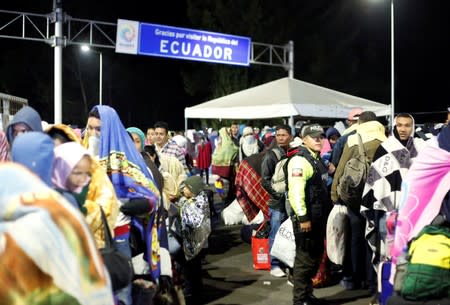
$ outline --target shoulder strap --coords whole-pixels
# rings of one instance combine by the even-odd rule
[[[106,216],[102,207],[102,206],[99,205],[101,215],[101,219],[103,223],[104,230],[105,244],[105,248],[108,249],[114,248],[114,244],[110,229],[109,228],[109,227]]]
[[[276,156],[277,160],[280,160],[281,158],[281,154],[278,148],[273,148],[272,150]]]
[[[358,137],[358,146],[359,154],[365,158],[367,161],[367,154],[363,144],[362,141],[361,135],[358,133],[356,133]]]

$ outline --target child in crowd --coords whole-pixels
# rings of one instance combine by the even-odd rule
[[[86,198],[89,183],[92,172],[92,160],[87,150],[78,143],[74,142],[67,142],[56,147],[54,151],[55,153],[55,157],[53,167],[52,182],[56,190],[64,194],[67,193],[71,194],[76,200],[77,206],[85,215],[86,213],[86,209],[84,205]]]
[[[182,189],[182,195],[177,204],[181,222],[181,232],[183,247],[183,252],[184,256],[177,258],[183,269],[184,283],[184,294],[187,299],[197,300],[202,290],[201,263],[201,250],[207,245],[207,241],[211,231],[210,210],[207,195],[205,191],[205,186],[201,177],[197,176],[191,176],[185,180]]]

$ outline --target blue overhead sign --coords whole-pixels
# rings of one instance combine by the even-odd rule
[[[192,60],[219,63],[247,66],[249,65],[251,39],[246,37],[230,35],[211,32],[187,29],[155,24],[144,23],[140,23],[139,40],[137,53],[143,55],[147,55]]]

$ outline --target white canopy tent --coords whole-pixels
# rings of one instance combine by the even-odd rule
[[[244,90],[190,107],[185,108],[185,126],[187,130],[187,121],[189,118],[230,119],[261,119],[266,118],[291,117],[290,125],[293,125],[293,116],[325,118],[346,118],[349,112],[352,108],[359,107],[366,111],[373,111],[378,116],[386,116],[390,115],[390,105],[387,105],[326,88],[292,78],[286,77]]]

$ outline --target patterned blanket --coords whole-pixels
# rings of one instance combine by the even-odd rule
[[[385,213],[398,208],[401,195],[401,183],[416,156],[419,149],[420,145],[411,139],[411,144],[409,148],[402,145],[398,139],[392,135],[385,141],[380,146],[377,150],[372,163],[369,169],[368,177],[364,189],[361,207],[361,213],[366,219],[366,229],[365,236],[373,252],[372,262],[375,264],[379,262],[379,255],[385,255],[385,245],[383,240],[379,235],[378,226],[380,219]]]
[[[82,214],[59,194],[46,186],[40,179],[25,168],[17,164],[5,163],[0,166],[0,304],[52,304],[97,305],[114,304],[110,280],[101,258],[96,248],[95,242]]]
[[[427,145],[422,149],[403,181],[402,190],[402,197],[400,203],[399,211],[395,233],[395,238],[392,250],[392,262],[395,264],[398,258],[404,251],[409,240],[418,234],[424,226],[430,224],[439,212],[445,195],[449,192],[450,186],[450,152],[439,147],[437,139],[434,138],[427,141]]]

